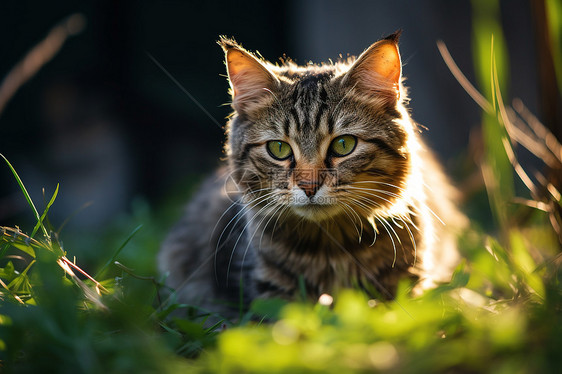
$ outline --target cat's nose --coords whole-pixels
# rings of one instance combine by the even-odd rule
[[[298,185],[305,193],[309,198],[315,195],[315,194],[318,190],[320,187],[320,183],[316,181],[301,181],[297,183]]]

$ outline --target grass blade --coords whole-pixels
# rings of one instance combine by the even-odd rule
[[[110,264],[114,262],[116,258],[122,250],[134,236],[142,227],[144,225],[140,224],[142,225],[137,226],[131,233],[118,249],[117,249],[113,255],[96,274],[93,278],[98,278],[106,269]]]
[[[40,227],[43,226],[43,222],[50,208],[54,202],[58,194],[59,188],[59,184],[57,184],[56,188],[51,198],[39,220],[35,226],[30,236],[30,237],[34,237],[35,234]]]
[[[38,222],[42,221],[39,214],[31,198],[21,179],[16,171],[8,160],[4,155],[0,153],[0,155],[5,161],[10,169],[16,180],[29,205],[32,209]],[[44,226],[40,224],[46,239],[49,240],[48,234]]]

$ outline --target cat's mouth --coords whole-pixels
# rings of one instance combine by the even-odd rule
[[[315,201],[310,201],[303,204],[295,204],[291,206],[294,213],[299,216],[312,221],[320,221],[328,219],[340,213],[340,207],[336,204],[313,202]]]
[[[332,217],[340,212],[340,207],[336,197],[329,193],[326,186],[322,186],[319,190],[312,193],[306,193],[300,188],[294,188],[289,198],[288,204],[296,215],[312,221],[321,221]]]

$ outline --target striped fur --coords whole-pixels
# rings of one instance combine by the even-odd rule
[[[399,279],[420,279],[420,284],[427,286],[447,278],[457,258],[452,237],[436,219],[436,214],[451,227],[461,227],[464,221],[451,202],[452,190],[430,152],[424,146],[406,109],[406,93],[401,81],[401,68],[397,33],[374,44],[356,59],[327,64],[299,66],[289,61],[279,67],[262,60],[225,37],[219,43],[225,51],[234,111],[227,125],[228,140],[225,146],[228,163],[207,181],[188,206],[185,216],[170,233],[159,254],[159,269],[169,273],[168,283],[176,289],[181,300],[226,313],[237,304],[241,293],[246,306],[252,299],[267,297],[294,298],[303,284],[310,299],[316,299],[323,293],[332,294],[345,287],[361,287],[379,298],[393,298]],[[330,143],[340,135],[352,135],[357,140],[354,150],[341,158],[330,151]],[[284,141],[292,147],[292,157],[279,161],[266,150],[268,141]]]

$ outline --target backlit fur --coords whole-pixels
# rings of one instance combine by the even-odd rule
[[[398,84],[366,70],[385,71],[376,62],[362,65],[353,58],[329,64],[298,66],[290,61],[280,66],[259,59],[231,40],[222,38],[220,44],[226,53],[232,88],[234,112],[228,122],[225,150],[229,162],[206,182],[188,206],[185,215],[168,236],[159,255],[159,268],[169,274],[168,283],[177,290],[180,300],[226,313],[237,305],[241,292],[245,306],[255,298],[279,297],[292,300],[303,285],[309,298],[316,299],[323,293],[333,294],[345,287],[361,287],[375,297],[392,298],[399,280],[405,278],[418,279],[423,288],[448,278],[457,259],[453,236],[444,228],[462,227],[464,219],[450,202],[453,192],[437,163],[421,141],[418,130],[406,110],[407,97],[398,71]],[[342,158],[330,152],[330,143],[340,135],[352,135],[358,140],[354,151]],[[288,142],[294,155],[283,161],[276,160],[267,151],[267,142],[274,140]],[[306,195],[301,183],[314,183],[318,188],[312,197]],[[399,35],[391,35],[384,43],[397,43]],[[367,51],[361,58],[367,61],[369,56]]]

